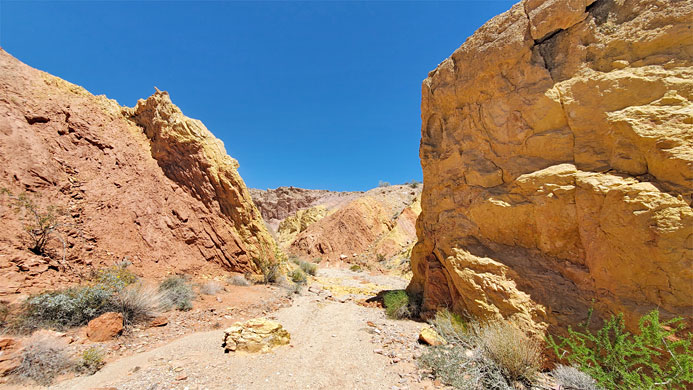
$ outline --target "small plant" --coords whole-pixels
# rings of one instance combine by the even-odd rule
[[[199,289],[201,294],[208,295],[215,295],[224,289],[223,288],[219,283],[218,283],[214,281],[210,281],[201,285]]]
[[[81,374],[92,375],[97,372],[105,365],[104,358],[104,351],[100,348],[95,346],[84,350],[80,356],[80,358],[75,367],[75,371]]]
[[[388,183],[390,182],[379,180],[378,187],[388,187],[392,184]]]
[[[417,316],[420,302],[417,297],[409,296],[405,290],[393,290],[384,294],[383,299],[383,303],[385,307],[387,316],[396,319],[409,318]]]
[[[556,381],[563,389],[572,390],[600,390],[595,380],[587,374],[572,366],[558,365],[555,369],[551,371],[551,374]]]
[[[64,210],[54,205],[49,205],[45,207],[39,206],[27,193],[23,192],[16,196],[6,189],[2,189],[0,195],[4,194],[8,195],[16,212],[20,214],[20,218],[23,222],[25,231],[29,239],[29,250],[38,255],[46,255],[46,246],[51,238],[56,238],[61,241],[63,248],[63,262],[65,259],[65,252],[66,244],[59,231],[65,224],[62,220],[65,214]]]
[[[189,283],[182,276],[170,276],[163,281],[159,286],[159,290],[162,295],[162,303],[163,307],[168,308],[174,307],[179,310],[186,311],[192,309],[192,300],[194,299],[195,295]]]
[[[68,353],[65,345],[54,339],[49,338],[45,336],[38,336],[30,339],[21,354],[21,361],[19,367],[12,372],[21,379],[29,379],[33,380],[39,384],[47,386],[52,383],[55,377],[73,365]]]
[[[411,180],[411,181],[407,183],[411,188],[418,188],[421,183],[418,181],[414,179]]]
[[[455,343],[467,337],[466,334],[468,332],[467,325],[461,316],[446,309],[437,311],[435,317],[430,321],[431,325],[435,328],[437,333],[449,343]]]
[[[124,324],[129,325],[150,320],[158,315],[163,303],[163,297],[160,291],[152,287],[140,284],[135,284],[127,287],[120,291],[112,300],[114,310],[123,314]]]
[[[0,328],[2,328],[6,325],[10,310],[9,308],[9,304],[7,302],[1,301],[0,302]]]
[[[233,275],[233,276],[226,278],[226,282],[231,285],[240,286],[249,286],[251,283],[242,275]]]
[[[317,272],[317,266],[316,264],[304,261],[300,261],[299,265],[302,270],[307,274],[312,275],[310,276],[315,276]]]
[[[128,286],[136,282],[138,278],[133,272],[128,269],[130,262],[124,261],[107,268],[100,269],[93,273],[92,279],[94,283],[114,290],[119,291]]]
[[[607,389],[648,389],[658,387],[670,389],[687,389],[693,384],[693,353],[690,348],[693,335],[687,331],[685,336],[678,335],[684,332],[685,326],[683,319],[677,318],[668,321],[660,322],[658,310],[654,310],[639,320],[639,334],[632,334],[626,330],[622,314],[610,318],[595,334],[588,329],[591,312],[582,332],[569,328],[567,337],[557,337],[558,341],[549,335],[547,342],[561,360],[575,365],[595,379],[599,385]]]
[[[382,262],[386,260],[386,256],[384,254],[380,254],[380,253],[376,255],[376,258],[378,262]]]
[[[279,265],[278,263],[265,259],[254,258],[253,261],[260,270],[263,276],[263,283],[266,284],[276,283],[280,274]]]
[[[295,269],[289,273],[289,276],[294,283],[299,284],[305,284],[307,281],[307,277],[305,273],[299,268]]]
[[[362,267],[361,266],[357,264],[352,264],[349,269],[353,272],[360,272],[362,271]]]

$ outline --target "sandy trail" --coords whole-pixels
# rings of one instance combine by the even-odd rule
[[[390,332],[394,335],[407,335],[410,344],[422,325],[411,321],[395,321],[385,318],[383,310],[363,307],[352,302],[340,303],[307,291],[301,296],[297,296],[292,305],[268,316],[279,321],[291,334],[291,344],[265,354],[224,353],[221,345],[223,330],[198,333],[187,336],[159,348],[110,363],[93,376],[76,378],[56,385],[52,389],[86,389],[102,387],[114,387],[119,390],[207,389],[416,389],[428,387],[409,375],[416,370],[411,362],[403,361],[395,364],[382,350],[383,346],[375,333]],[[393,278],[374,278],[339,270],[321,270],[319,275],[333,280],[341,278],[347,284],[375,282],[384,288],[402,288],[403,281]],[[368,320],[377,325],[375,329],[367,324]]]

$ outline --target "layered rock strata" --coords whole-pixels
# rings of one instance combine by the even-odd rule
[[[45,257],[27,251],[26,221],[16,213],[7,194],[0,195],[0,220],[4,228],[0,243],[0,295],[51,288],[90,268],[128,260],[136,272],[146,271],[149,276],[180,271],[195,272],[204,268],[215,269],[224,268],[241,272],[256,270],[252,257],[274,257],[276,246],[237,171],[237,162],[227,155],[222,144],[198,121],[185,117],[165,92],[158,92],[133,108],[126,108],[103,96],[95,96],[80,87],[25,65],[0,49],[0,186],[15,195],[26,192],[41,211],[55,205],[60,210],[61,226],[47,245]]]
[[[422,88],[422,133],[420,156],[424,174],[421,215],[417,224],[418,243],[413,250],[412,264],[414,275],[408,291],[423,294],[424,309],[431,312],[443,306],[478,317],[511,319],[538,334],[552,326],[559,329],[581,322],[593,305],[598,315],[624,313],[631,328],[637,317],[656,307],[666,316],[693,314],[693,212],[691,208],[693,173],[693,2],[672,0],[525,0],[485,24],[424,80]]]

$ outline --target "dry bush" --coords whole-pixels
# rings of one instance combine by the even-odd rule
[[[114,300],[115,310],[123,314],[124,323],[128,325],[149,320],[157,316],[163,305],[163,296],[161,292],[155,288],[147,285],[138,284],[134,284],[120,291]]]
[[[212,281],[208,281],[200,286],[199,289],[200,293],[206,295],[215,295],[220,292],[223,288],[218,282]]]
[[[75,371],[78,373],[88,375],[92,375],[101,369],[105,365],[104,358],[105,353],[101,348],[93,346],[83,351],[81,355],[79,360],[75,366]]]
[[[465,323],[460,316],[445,310],[439,312],[431,322],[435,329],[448,343],[447,345],[427,348],[419,361],[421,365],[431,370],[434,375],[445,383],[459,389],[493,389],[508,390],[529,386],[541,368],[541,355],[538,343],[530,339],[521,331],[512,324],[503,322],[493,322],[486,324],[480,324],[475,322]]]
[[[21,362],[19,367],[12,373],[21,379],[31,379],[41,385],[48,385],[52,383],[55,377],[73,365],[68,353],[65,345],[57,340],[46,336],[33,336],[27,343],[21,355]]]
[[[242,275],[236,275],[226,278],[226,282],[231,285],[240,286],[249,286],[251,283]]]
[[[541,368],[542,363],[541,354],[541,346],[537,341],[528,337],[512,323],[501,321],[496,321],[476,328],[479,340],[479,347],[483,349],[484,353],[497,363],[506,377],[512,380],[524,379],[530,381],[534,379]]]
[[[558,365],[555,369],[551,371],[551,374],[561,388],[567,390],[599,390],[601,389],[593,378],[587,374],[572,366]]]
[[[159,286],[159,291],[162,295],[162,307],[166,309],[173,307],[182,311],[187,311],[192,309],[192,300],[194,299],[195,295],[191,287],[186,278],[179,276],[171,276],[164,280]]]

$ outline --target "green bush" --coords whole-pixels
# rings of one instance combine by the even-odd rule
[[[180,276],[171,276],[162,281],[159,287],[159,291],[162,295],[162,306],[165,308],[169,308],[174,307],[179,310],[184,311],[192,310],[192,300],[194,299],[195,295],[191,286],[186,279]]]
[[[104,358],[104,352],[101,348],[93,346],[83,351],[78,362],[76,363],[75,370],[76,372],[87,375],[92,375],[101,369],[105,365]]]
[[[124,261],[110,267],[101,269],[93,273],[92,279],[95,284],[118,291],[136,282],[138,278],[135,274],[128,269],[130,262]]]
[[[62,329],[69,327],[84,325],[92,319],[106,312],[113,310],[113,299],[115,291],[102,285],[75,287],[62,290],[43,293],[32,296],[26,300],[22,306],[21,312],[15,325],[17,331],[31,331],[35,329],[44,327]]]
[[[383,299],[383,303],[385,307],[387,316],[394,319],[411,318],[417,316],[419,311],[420,299],[417,297],[409,296],[405,290],[392,290],[384,294]]]
[[[560,360],[575,365],[595,379],[605,389],[650,389],[654,388],[677,389],[688,389],[693,383],[693,354],[690,348],[693,335],[688,332],[683,336],[679,335],[685,330],[685,322],[680,318],[660,322],[658,310],[654,310],[639,320],[639,334],[632,334],[626,330],[622,314],[610,318],[595,334],[588,329],[589,319],[583,327],[584,331],[577,331],[569,328],[567,337],[548,337],[548,343]]]
[[[305,284],[307,281],[307,277],[305,273],[299,268],[295,269],[289,273],[289,276],[294,283],[299,284]]]
[[[349,269],[353,272],[360,272],[362,271],[362,267],[361,266],[357,264],[352,264]]]

